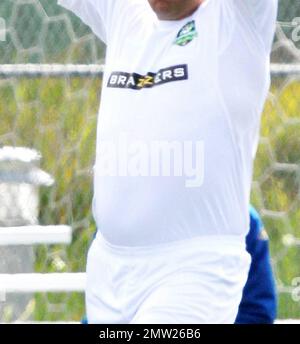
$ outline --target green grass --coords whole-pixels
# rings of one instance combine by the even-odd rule
[[[94,161],[96,126],[96,121],[101,85],[101,81],[96,79],[75,79],[34,79],[8,80],[0,82],[0,144],[32,147],[41,151],[43,158],[41,166],[55,177],[56,183],[52,188],[41,188],[41,200],[40,223],[45,224],[71,224],[74,229],[73,243],[69,247],[61,246],[42,246],[36,249],[36,272],[84,271],[87,248],[95,230],[95,226],[91,215],[92,185],[91,167]],[[272,88],[273,97],[266,104],[261,131],[263,139],[259,147],[258,155],[256,160],[254,178],[256,182],[252,195],[252,201],[258,208],[284,212],[285,217],[277,219],[265,216],[264,221],[270,236],[272,256],[274,257],[274,267],[277,279],[282,285],[291,286],[293,278],[300,276],[300,248],[283,248],[282,235],[291,232],[300,238],[299,171],[274,171],[274,162],[300,165],[300,83],[294,82],[285,87],[279,80]],[[84,312],[84,296],[75,293],[70,295],[64,294],[36,295],[32,304],[32,310],[35,320],[80,320]],[[282,294],[279,299],[279,318],[300,318],[300,304],[293,301],[290,295]]]

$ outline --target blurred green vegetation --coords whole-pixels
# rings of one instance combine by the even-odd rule
[[[41,204],[40,223],[45,224],[71,224],[74,229],[73,243],[70,247],[60,246],[41,246],[36,251],[36,271],[43,272],[84,271],[87,247],[95,230],[95,226],[91,215],[92,185],[92,173],[91,168],[93,164],[95,151],[96,120],[99,104],[99,95],[101,87],[101,80],[93,79],[33,79],[29,80],[19,79],[17,82],[13,80],[0,81],[0,146],[7,145],[32,147],[40,151],[43,157],[42,168],[54,176],[56,182],[53,187],[41,189]],[[45,296],[37,295],[35,302],[35,316],[37,320],[79,319],[84,312],[83,295],[73,294],[71,295],[53,295]],[[58,306],[65,303],[60,312]]]
[[[269,234],[274,269],[279,287],[291,287],[294,278],[300,276],[300,247],[288,247],[283,244],[284,236],[289,233],[300,239],[300,110],[300,82],[296,80],[275,79],[273,83],[270,96],[266,104],[262,120],[261,135],[261,141],[255,163],[254,182],[252,193],[252,202],[262,213],[265,226]],[[279,318],[300,318],[300,303],[293,301],[291,295],[282,293],[279,297]]]

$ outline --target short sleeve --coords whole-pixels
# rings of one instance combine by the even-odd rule
[[[75,14],[87,25],[91,28],[95,35],[101,39],[102,41],[106,43],[108,38],[108,29],[112,20],[113,12],[116,5],[120,0],[58,0],[58,4],[73,12]]]
[[[87,25],[91,28],[95,35],[101,39],[105,44],[110,44],[113,36],[123,33],[131,29],[135,30],[143,25],[146,25],[146,20],[150,12],[150,7],[147,0],[58,0],[58,4],[73,12],[75,14]]]
[[[237,11],[244,17],[245,23],[252,25],[261,37],[267,51],[270,51],[272,44],[274,36],[277,15],[278,7],[278,0],[232,0],[233,6],[235,6]]]

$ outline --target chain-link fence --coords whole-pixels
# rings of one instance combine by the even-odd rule
[[[101,86],[101,70],[96,67],[83,69],[74,66],[67,72],[61,69],[61,64],[99,65],[103,63],[104,47],[80,20],[57,5],[55,0],[0,0],[0,17],[4,19],[0,27],[0,146],[24,146],[36,149],[42,153],[42,168],[54,177],[56,183],[50,187],[42,187],[40,195],[41,201],[39,219],[41,225],[68,224],[74,229],[72,245],[40,245],[34,249],[34,271],[39,272],[51,272],[84,271],[87,248],[95,230],[95,226],[91,215],[92,177],[91,169],[94,159],[96,122]],[[273,262],[279,289],[279,318],[300,318],[300,305],[297,285],[300,274],[300,249],[299,245],[300,231],[300,76],[298,64],[300,60],[300,0],[280,0],[280,9],[277,33],[272,56],[273,64],[288,64],[288,70],[278,65],[274,66],[273,83],[262,121],[261,141],[256,162],[252,198],[252,203],[260,210],[270,237]],[[72,293],[50,294],[40,293],[29,298],[18,316],[21,320],[33,319],[38,321],[63,320],[79,320],[84,313],[84,300],[82,294]],[[14,310],[3,301],[0,307],[2,320],[9,321],[14,318]],[[44,66],[45,64],[56,64],[56,68]],[[35,64],[35,68],[31,70],[27,64]]]

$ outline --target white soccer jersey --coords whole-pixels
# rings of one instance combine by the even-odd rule
[[[94,193],[93,210],[98,228],[106,239],[114,245],[131,246],[153,245],[205,235],[246,235],[249,227],[248,210],[252,175],[253,153],[256,149],[261,114],[270,83],[269,56],[274,33],[278,0],[206,0],[190,17],[176,21],[159,21],[151,9],[147,0],[59,0],[60,4],[73,11],[107,44],[106,64],[99,117],[96,161],[94,171]]]

